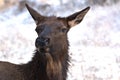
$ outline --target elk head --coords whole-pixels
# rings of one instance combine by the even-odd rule
[[[44,16],[39,13],[35,10],[26,4],[26,6],[28,10],[35,22],[37,27],[35,28],[37,29],[35,29],[38,35],[38,38],[37,38],[35,43],[36,47],[40,52],[55,51],[56,48],[58,51],[60,50],[61,52],[62,48],[64,49],[67,45],[68,47],[67,38],[67,33],[71,27],[73,27],[78,24],[82,21],[85,15],[88,11],[90,7],[88,7],[84,9],[81,11],[75,13],[67,17],[62,17],[64,18],[59,17],[51,16],[50,17]],[[54,46],[55,48],[53,48]]]

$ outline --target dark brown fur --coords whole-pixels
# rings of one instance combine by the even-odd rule
[[[36,23],[37,27],[36,26],[36,31],[38,35],[38,36],[35,43],[36,47],[36,49],[33,57],[31,61],[26,64],[24,64],[18,65],[7,62],[0,62],[0,80],[66,80],[67,76],[67,74],[69,63],[68,46],[69,46],[67,38],[67,33],[71,27],[75,26],[76,25],[81,22],[86,13],[88,12],[89,8],[89,7],[81,11],[67,17],[63,18],[53,16],[49,17],[43,16],[41,15],[33,9],[26,4],[26,6],[32,17]]]

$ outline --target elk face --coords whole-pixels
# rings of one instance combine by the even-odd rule
[[[38,36],[36,40],[36,44],[35,42],[37,49],[38,47],[39,51],[43,52],[47,52],[51,51],[52,52],[61,48],[62,51],[62,47],[64,49],[67,45],[67,33],[68,29],[65,25],[64,23],[63,25],[63,22],[55,17],[48,17],[50,18],[45,18],[42,23],[39,23],[36,28],[36,33],[37,31]]]
[[[87,12],[88,12],[89,8],[90,7],[88,7],[81,11],[75,13],[67,17],[62,18],[53,16],[49,17],[43,16],[36,11],[26,4],[26,6],[29,12],[36,23],[37,27],[36,26],[36,31],[38,35],[37,39],[36,40],[35,45],[38,50],[39,51],[44,53],[45,52],[53,52],[54,50],[54,53],[57,49],[57,52],[61,51],[67,48],[68,48],[67,33],[71,27],[75,26],[76,25],[81,22]]]

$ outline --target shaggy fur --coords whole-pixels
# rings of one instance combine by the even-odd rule
[[[43,16],[33,9],[26,4],[26,6],[31,15],[35,22],[37,27],[36,26],[36,31],[38,35],[38,36],[35,43],[36,49],[34,53],[34,55],[31,61],[26,64],[24,64],[18,65],[7,62],[0,62],[0,80],[66,80],[67,76],[67,74],[69,63],[69,59],[68,48],[69,44],[67,38],[67,33],[71,27],[75,26],[76,25],[81,22],[86,13],[88,12],[89,8],[89,7],[81,11],[67,17],[63,18],[53,16],[49,17]]]

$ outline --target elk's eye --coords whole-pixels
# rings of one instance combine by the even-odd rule
[[[61,31],[64,33],[65,33],[69,30],[67,28],[63,28]]]
[[[36,29],[34,30],[38,33],[39,32],[38,29]]]
[[[43,29],[39,28],[37,28],[34,30],[38,33],[42,32]]]
[[[41,33],[43,31],[44,27],[45,26],[39,26],[41,27],[37,27],[35,30],[37,33]]]

